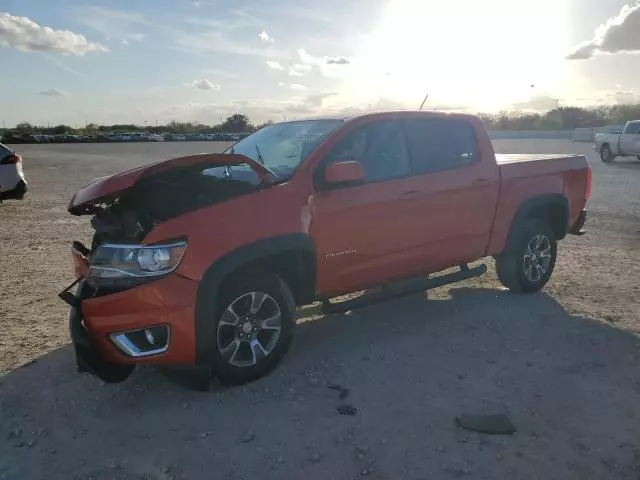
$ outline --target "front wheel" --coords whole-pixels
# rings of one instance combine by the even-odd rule
[[[600,154],[601,160],[605,163],[611,163],[614,159],[615,157],[612,152],[608,144],[606,144],[601,147]]]
[[[216,336],[213,348],[213,372],[220,382],[226,384],[244,384],[266,375],[274,369],[289,349],[294,330],[296,309],[293,295],[290,289],[281,278],[274,274],[258,270],[247,272],[231,281],[222,291],[220,304],[215,319]]]
[[[513,291],[523,293],[532,293],[540,291],[550,279],[555,266],[557,255],[557,240],[554,232],[547,222],[536,219],[528,219],[524,224],[507,250],[496,258],[496,269],[499,279],[504,286]]]

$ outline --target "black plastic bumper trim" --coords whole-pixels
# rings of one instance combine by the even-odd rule
[[[588,209],[583,209],[580,213],[578,218],[576,222],[573,226],[568,232],[573,235],[581,236],[587,233],[586,229],[583,228],[586,222],[588,214]]]

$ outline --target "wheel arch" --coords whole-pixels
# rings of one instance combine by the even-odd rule
[[[512,220],[509,230],[505,247],[507,249],[512,245],[515,239],[515,234],[527,219],[532,218],[537,218],[543,220],[548,221],[555,233],[557,240],[561,240],[566,237],[569,227],[569,221],[570,217],[568,200],[563,194],[550,194],[533,197],[522,202]]]
[[[279,236],[261,240],[235,249],[218,259],[208,268],[199,285],[195,313],[195,333],[196,363],[201,365],[208,364],[211,360],[210,348],[215,338],[215,327],[213,319],[217,308],[219,292],[226,282],[237,273],[254,267],[267,269],[281,276],[291,289],[298,305],[311,302],[315,296],[316,280],[316,260],[314,243],[307,234],[298,233]]]

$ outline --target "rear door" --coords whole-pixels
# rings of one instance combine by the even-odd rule
[[[406,140],[400,124],[395,120],[380,120],[354,128],[346,134],[318,165],[315,172],[316,188],[311,204],[312,208],[309,230],[316,243],[318,291],[325,294],[355,291],[406,276],[413,266],[413,260],[406,247],[412,244],[413,224],[412,211],[405,208],[406,194],[410,195],[411,171]],[[333,162],[355,160],[362,164],[365,176],[364,182],[360,184],[328,189],[323,188],[324,169]]]
[[[414,252],[416,268],[434,271],[483,257],[486,253],[499,193],[499,172],[493,156],[486,153],[484,159],[481,153],[475,128],[471,123],[460,119],[426,118],[404,119],[403,126],[407,136],[413,172],[408,188],[416,197],[410,202],[405,202],[405,208],[410,209],[415,222],[412,235],[408,237],[413,243],[406,247]]]
[[[628,124],[620,138],[620,149],[622,155],[636,155],[640,154],[640,122],[633,121]]]

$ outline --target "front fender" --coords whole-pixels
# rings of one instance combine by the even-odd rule
[[[237,248],[214,262],[208,269],[198,287],[195,321],[196,347],[196,363],[200,365],[209,364],[212,360],[211,352],[215,345],[216,337],[215,319],[217,312],[219,300],[218,296],[221,285],[226,278],[243,267],[267,257],[294,250],[303,250],[309,252],[315,260],[315,247],[313,241],[306,233],[284,235],[261,240],[254,243]],[[312,288],[315,289],[315,275],[314,275]]]

